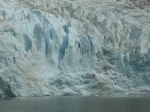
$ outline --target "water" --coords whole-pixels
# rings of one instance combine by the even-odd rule
[[[24,98],[4,99],[0,99],[0,112],[150,112],[150,97],[145,96],[145,97],[102,97],[76,97],[72,96],[74,97],[55,97],[37,98]]]

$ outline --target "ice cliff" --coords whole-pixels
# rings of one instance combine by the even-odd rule
[[[110,95],[133,94],[150,94],[150,5],[150,1],[142,0],[133,1],[121,0],[92,0],[37,0],[0,0],[0,97],[40,96],[55,95]]]

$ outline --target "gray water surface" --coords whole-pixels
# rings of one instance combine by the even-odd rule
[[[150,112],[150,97],[144,96],[146,97],[98,97],[100,96],[94,97],[79,97],[71,96],[69,97],[54,97],[36,98],[23,98],[5,99],[0,99],[0,112]]]

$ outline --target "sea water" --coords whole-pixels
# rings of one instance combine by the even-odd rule
[[[70,96],[66,97],[60,96],[62,97],[54,97],[34,98],[18,98],[4,99],[0,99],[0,112],[150,112],[150,96],[145,96],[139,97],[135,96],[129,97],[110,97],[90,96],[80,96],[82,97],[74,96]]]

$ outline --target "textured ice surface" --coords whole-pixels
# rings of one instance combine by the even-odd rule
[[[137,5],[127,3],[120,1],[116,2],[115,0],[96,1],[92,2],[87,0],[80,1],[76,0],[72,1],[36,0],[36,2],[28,0],[1,0],[0,3],[0,97],[9,96],[11,97],[16,96],[33,96],[56,95],[108,95],[131,94],[145,94],[150,93],[150,24],[150,17],[149,2],[147,1],[147,5],[140,9]]]

